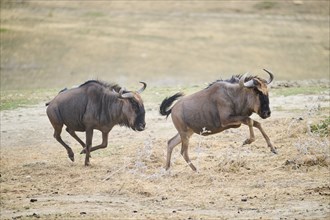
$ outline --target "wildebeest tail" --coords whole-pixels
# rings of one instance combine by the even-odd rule
[[[65,88],[64,89],[60,90],[58,94],[59,94],[69,89]],[[45,106],[47,106],[52,102],[50,101],[46,103],[45,102]]]
[[[176,93],[176,94],[170,97],[165,98],[161,104],[160,107],[160,114],[167,117],[171,114],[171,108],[170,108],[173,102],[183,95],[182,93]]]

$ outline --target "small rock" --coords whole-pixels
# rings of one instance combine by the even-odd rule
[[[85,212],[80,212],[80,215],[84,215],[88,213]]]
[[[40,218],[40,215],[39,215],[35,213],[32,214],[33,217]]]
[[[34,198],[30,199],[30,202],[36,202],[38,200],[36,199],[32,199]]]

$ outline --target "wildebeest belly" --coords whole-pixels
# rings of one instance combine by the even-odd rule
[[[220,119],[219,114],[212,112],[202,111],[191,114],[185,114],[185,121],[189,128],[193,130],[195,133],[206,136],[209,135],[218,133],[231,128],[236,128],[241,126],[239,125],[234,125],[223,127],[220,122]]]
[[[209,128],[205,127],[200,130],[200,131],[198,130],[194,131],[195,133],[200,134],[204,136],[206,136],[222,132],[222,131],[232,128],[237,128],[241,126],[239,125],[232,125],[234,126],[221,127],[221,126],[217,128]]]
[[[220,119],[218,114],[210,114],[210,112],[197,112],[199,113],[191,114],[185,117],[185,121],[189,128],[193,130],[194,132],[198,134],[207,135],[220,132],[222,128],[221,129]]]

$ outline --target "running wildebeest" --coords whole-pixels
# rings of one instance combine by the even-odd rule
[[[166,171],[170,166],[171,155],[174,147],[182,142],[181,153],[185,160],[195,172],[196,168],[189,159],[188,152],[189,139],[195,133],[202,135],[209,135],[221,132],[230,128],[237,128],[244,124],[249,127],[250,137],[244,141],[243,145],[252,143],[255,139],[253,127],[258,128],[262,134],[272,152],[277,153],[269,138],[262,128],[260,123],[250,118],[252,113],[256,113],[263,119],[270,117],[271,113],[269,106],[268,90],[267,85],[272,82],[274,77],[272,73],[264,69],[270,77],[267,81],[256,76],[239,75],[235,76],[228,80],[219,80],[212,83],[206,88],[198,92],[182,98],[178,100],[172,108],[170,108],[173,102],[184,94],[178,93],[170,97],[165,98],[160,106],[160,114],[168,117],[171,113],[172,120],[178,132],[175,136],[168,141],[167,154]]]
[[[89,158],[92,151],[102,148],[106,148],[108,143],[108,134],[115,125],[126,126],[134,130],[141,131],[145,130],[145,109],[141,98],[140,93],[144,91],[147,85],[146,83],[142,82],[143,86],[139,91],[127,91],[116,84],[109,84],[95,80],[90,80],[75,88],[62,90],[54,99],[46,104],[48,117],[54,129],[54,136],[56,140],[64,146],[67,151],[69,158],[74,162],[74,154],[71,148],[62,140],[61,135],[62,128],[65,124],[68,133],[82,145],[83,149],[81,153],[86,153],[85,162],[86,166],[90,165]],[[102,131],[102,142],[99,146],[92,147],[93,129]],[[76,135],[75,131],[86,132],[86,144]]]

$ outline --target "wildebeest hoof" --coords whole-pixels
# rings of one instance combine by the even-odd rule
[[[72,162],[74,162],[74,155],[70,155],[72,156],[69,155],[69,157]]]
[[[271,152],[275,153],[273,154],[278,154],[277,150],[275,148],[271,148]]]
[[[251,139],[246,139],[243,143],[243,145],[250,144],[255,140]]]

